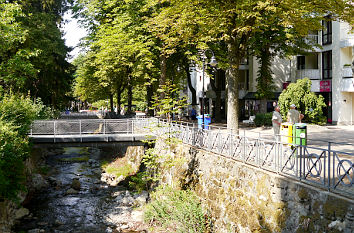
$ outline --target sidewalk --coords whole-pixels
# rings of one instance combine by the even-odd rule
[[[327,150],[330,141],[331,150],[334,150],[354,154],[354,126],[327,125],[325,126],[311,125],[307,125],[307,142],[308,146],[322,148]],[[244,134],[248,137],[259,137],[265,138],[270,140],[274,139],[273,128],[271,127],[259,127],[245,126],[241,125],[238,132],[242,135]],[[226,127],[226,124],[212,124],[212,126],[221,127]]]

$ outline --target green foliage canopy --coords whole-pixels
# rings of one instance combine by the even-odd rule
[[[296,83],[292,83],[281,93],[279,97],[279,101],[280,111],[283,119],[286,119],[288,110],[290,109],[290,104],[295,104],[297,108],[304,116],[303,121],[311,123],[322,124],[326,123],[326,118],[323,114],[322,109],[327,106],[324,102],[324,99],[322,95],[317,95],[313,92],[311,92],[311,80],[306,78],[304,79],[299,79]]]
[[[29,97],[25,97],[16,95],[6,95],[4,96],[0,96],[0,199],[8,199],[15,200],[17,199],[17,195],[20,190],[24,190],[25,173],[24,161],[29,154],[30,148],[27,134],[34,119],[43,119],[52,116],[50,110],[39,101],[32,101]]]

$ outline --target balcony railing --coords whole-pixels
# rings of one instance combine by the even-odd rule
[[[318,69],[304,69],[302,70],[297,70],[296,73],[296,78],[299,79],[308,78],[312,80],[319,80],[320,78],[320,70]]]
[[[353,78],[353,71],[351,67],[344,67],[342,70],[342,77],[345,78]]]
[[[318,35],[309,35],[305,38],[305,42],[308,44],[317,44],[318,42]]]
[[[341,82],[341,91],[344,92],[354,92],[354,78],[345,78],[347,79],[342,79]]]

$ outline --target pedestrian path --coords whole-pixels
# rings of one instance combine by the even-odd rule
[[[317,147],[327,149],[330,142],[331,150],[341,151],[354,154],[354,126],[348,126],[332,125],[328,126],[308,125],[307,128],[307,142],[308,146]],[[274,136],[272,127],[261,127],[247,126],[241,125],[239,133],[248,137],[260,137],[272,140]],[[226,127],[226,124],[211,124],[214,126]]]

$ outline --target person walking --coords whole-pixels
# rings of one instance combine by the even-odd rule
[[[280,131],[280,127],[282,122],[282,117],[280,113],[280,108],[279,106],[275,106],[274,111],[272,117],[272,123],[274,132],[274,136],[277,141],[279,138]]]
[[[300,123],[304,116],[305,115],[301,114],[300,113],[297,109],[296,111],[296,106],[295,104],[291,104],[290,106],[290,110],[288,112],[287,117],[287,121],[292,124],[299,123]]]

